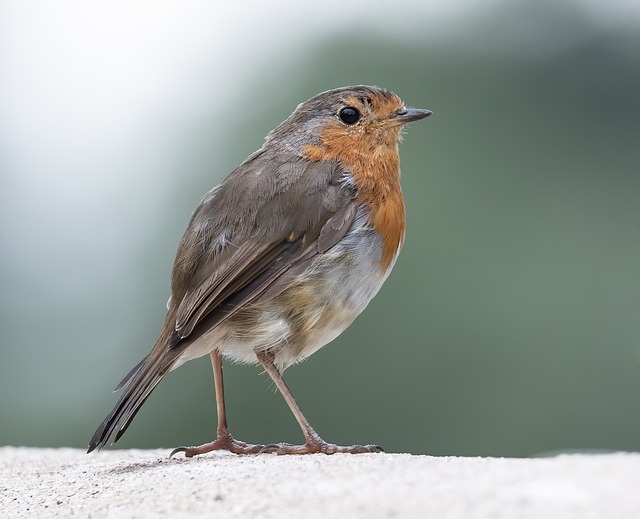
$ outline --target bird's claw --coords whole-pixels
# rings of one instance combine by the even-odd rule
[[[185,452],[185,457],[192,457],[187,454],[187,453],[189,449],[188,447],[182,446],[176,448],[172,450],[168,457],[170,459],[176,454],[181,452]]]

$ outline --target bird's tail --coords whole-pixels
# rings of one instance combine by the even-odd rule
[[[172,367],[179,356],[179,352],[166,346],[168,342],[165,337],[160,337],[151,353],[129,373],[116,389],[122,388],[123,392],[112,410],[103,421],[94,434],[89,443],[88,452],[101,449],[110,443],[111,439],[115,442],[123,435],[140,408],[160,381]],[[164,353],[159,354],[162,341]]]

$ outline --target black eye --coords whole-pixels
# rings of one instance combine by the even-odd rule
[[[338,115],[342,122],[346,124],[351,125],[355,124],[360,118],[360,112],[355,108],[347,106],[340,110]]]

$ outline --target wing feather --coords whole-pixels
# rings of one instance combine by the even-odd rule
[[[175,266],[172,304],[176,305],[175,329],[181,339],[188,337],[197,329],[203,333],[225,320],[240,306],[258,297],[277,279],[288,271],[297,271],[300,264],[309,262],[313,255],[325,252],[345,235],[355,216],[355,192],[343,184],[344,170],[337,162],[311,162],[290,156],[272,159],[275,174],[267,175],[262,169],[263,160],[256,163],[254,158],[239,167],[225,182],[206,197],[193,215],[179,249]],[[245,188],[245,198],[237,198],[237,191]],[[236,204],[230,215],[228,207],[231,202]],[[198,325],[206,318],[207,328]],[[224,218],[214,218],[224,210]],[[277,283],[284,290],[285,283]]]

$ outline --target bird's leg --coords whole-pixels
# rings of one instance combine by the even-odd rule
[[[238,454],[253,454],[262,452],[265,447],[264,445],[253,445],[234,439],[229,432],[227,423],[224,390],[222,357],[218,350],[213,350],[210,355],[213,370],[216,400],[218,422],[217,429],[217,438],[212,442],[198,446],[188,447],[178,447],[171,452],[170,457],[179,452],[184,452],[185,457],[192,457],[196,455],[203,454],[215,450],[226,450]]]
[[[227,423],[223,376],[222,357],[218,350],[214,350],[210,354],[212,365],[214,380],[218,423],[217,428],[217,438],[219,439],[227,437],[230,437]]]
[[[343,453],[363,453],[382,452],[381,446],[373,445],[363,445],[341,446],[325,442],[312,427],[297,404],[281,373],[274,364],[274,355],[270,352],[257,352],[257,358],[275,384],[285,400],[297,421],[305,438],[305,445],[293,445],[284,443],[268,445],[261,449],[260,452],[271,452],[279,454],[301,454],[322,453],[326,454]]]

